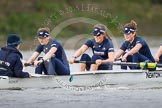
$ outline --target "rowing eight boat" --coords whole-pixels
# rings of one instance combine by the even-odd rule
[[[126,85],[130,85],[143,84],[148,85],[161,86],[162,80],[162,71],[157,71],[139,70],[107,70],[103,71],[95,71],[79,72],[71,73],[71,75],[62,76],[44,75],[40,75],[36,74],[31,78],[10,78],[1,76],[0,79],[0,89],[6,89],[32,88],[50,88],[61,87],[72,90],[83,90],[87,89],[89,90],[93,88],[98,87],[105,85],[121,85],[119,86]]]

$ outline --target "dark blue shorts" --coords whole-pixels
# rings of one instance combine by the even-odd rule
[[[105,60],[103,58],[98,55],[94,55],[91,57],[87,54],[83,54],[81,57],[80,61],[97,61],[95,60],[100,59]],[[98,70],[112,70],[112,65],[102,64],[98,67]],[[86,66],[86,70],[90,70],[90,66],[92,65],[87,63]]]

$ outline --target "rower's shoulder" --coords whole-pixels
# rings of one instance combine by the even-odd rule
[[[145,39],[139,36],[136,36],[136,39],[139,40],[143,40]]]

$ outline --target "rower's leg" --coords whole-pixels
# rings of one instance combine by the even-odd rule
[[[90,71],[101,70],[112,70],[113,68],[113,66],[112,65],[102,64],[98,66],[95,64],[91,64],[91,66]]]
[[[46,65],[48,75],[57,75],[56,71],[56,67],[55,60],[54,59],[50,59],[48,63]]]
[[[132,62],[132,55],[129,55],[127,58],[127,62]],[[132,66],[128,66],[130,70],[131,68],[132,70]]]
[[[55,73],[58,75],[70,75],[70,70],[68,66],[66,66],[65,64],[63,64],[63,62],[61,62],[60,60],[54,57],[54,58],[53,57],[51,61],[52,61],[53,66],[52,66],[54,68],[54,71],[50,71],[48,72],[49,75],[55,75]],[[55,71],[55,72],[54,72]]]
[[[127,62],[132,62],[132,56],[130,55],[128,56],[127,57]],[[127,70],[127,66],[122,66],[121,64],[121,69]],[[131,68],[133,67],[129,66],[130,69],[133,69]],[[125,54],[124,52],[123,56]]]
[[[152,59],[154,58],[150,59],[147,57],[141,54],[137,53],[133,55],[133,62],[139,63],[142,62],[154,62],[154,59]],[[140,67],[136,66],[134,66],[133,69],[140,69]],[[155,68],[152,68],[147,70],[152,71],[156,70],[156,68]]]
[[[113,66],[112,65],[102,64],[98,67],[98,70],[113,70]]]
[[[80,72],[85,71],[86,67],[86,64],[84,63],[80,63],[79,66],[79,70]]]
[[[43,70],[45,74],[47,73],[44,63],[42,63],[38,65],[39,66],[35,68],[35,74],[42,74]],[[38,60],[42,59],[42,57],[39,57]]]
[[[90,71],[94,71],[98,69],[98,66],[95,64],[91,64]]]
[[[132,55],[132,62],[138,63],[148,61],[150,60],[145,56],[138,53],[136,53]],[[132,69],[140,69],[140,67],[138,66],[132,66]]]
[[[79,71],[85,71],[85,69],[88,70],[90,70],[90,64],[80,63],[79,66]],[[89,55],[87,54],[83,54],[80,59],[80,61],[91,61],[91,59]]]
[[[93,71],[98,70],[98,65],[94,64],[91,64],[90,69],[90,71]],[[94,61],[94,62],[98,59],[103,59],[101,57],[97,55],[93,55],[92,58],[91,62],[92,61]]]

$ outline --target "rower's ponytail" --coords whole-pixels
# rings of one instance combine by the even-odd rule
[[[135,29],[136,31],[137,29],[137,23],[133,20],[129,21],[131,22],[125,24],[124,27],[124,28],[127,27],[131,27]]]
[[[137,32],[137,23],[133,20],[129,21],[131,22],[125,24],[124,27],[125,28],[130,28],[134,30],[133,34],[135,31],[135,37],[137,34],[136,30]]]

